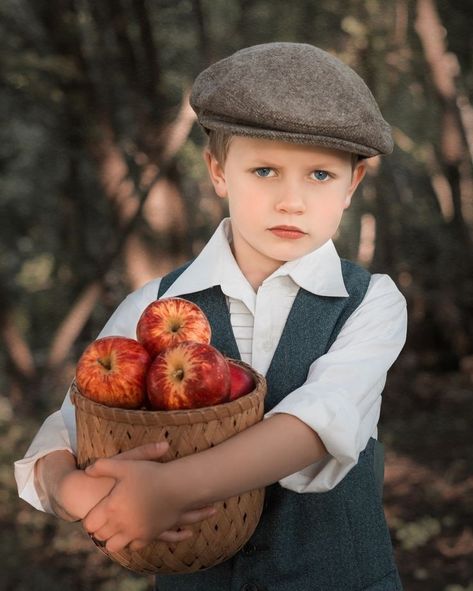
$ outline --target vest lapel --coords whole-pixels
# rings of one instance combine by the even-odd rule
[[[268,393],[266,401],[267,411],[275,405],[290,392],[299,387],[305,382],[311,363],[326,352],[327,345],[342,308],[347,298],[340,298],[317,296],[301,288],[296,296],[266,376],[268,387]]]

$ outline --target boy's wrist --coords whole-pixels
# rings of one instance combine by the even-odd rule
[[[96,478],[88,476],[83,470],[76,469],[68,472],[57,482],[56,492],[52,500],[54,502],[57,514],[61,517],[69,521],[77,521],[83,519],[94,506],[109,494],[115,483],[115,479],[106,477]]]
[[[60,491],[61,484],[70,473],[77,470],[74,457],[70,452],[63,450],[59,450],[51,453],[41,458],[36,462],[34,478],[35,486],[38,495],[45,509],[59,517],[69,521],[76,521],[78,518],[70,514],[62,505],[60,498]]]
[[[160,465],[160,474],[158,478],[157,485],[161,489],[164,485],[166,489],[165,495],[168,495],[174,505],[182,512],[192,511],[206,506],[215,501],[211,500],[212,496],[208,481],[205,477],[205,472],[201,471],[199,462],[198,462],[197,454],[188,456]]]

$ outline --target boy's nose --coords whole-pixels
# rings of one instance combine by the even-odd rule
[[[276,206],[277,211],[284,213],[289,213],[294,214],[303,213],[305,210],[305,202],[302,196],[301,190],[294,187],[288,187],[283,190],[280,196],[277,201]]]

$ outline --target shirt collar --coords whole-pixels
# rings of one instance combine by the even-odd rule
[[[231,228],[229,218],[225,218],[219,225],[214,233],[201,252],[183,273],[176,280],[162,296],[173,297],[204,290],[217,285],[221,286],[223,292],[229,296],[241,299],[251,311],[254,307],[255,293],[238,266],[231,250],[229,242],[231,238]],[[276,277],[289,276],[300,287],[314,294],[335,297],[347,297],[348,293],[345,287],[341,267],[341,262],[333,243],[330,239],[322,246],[304,256],[284,264],[265,280],[265,284]]]
[[[290,276],[293,281],[302,288],[314,294],[318,295],[334,297],[348,297],[348,293],[345,286],[341,266],[341,260],[331,239],[317,249],[299,258],[284,264],[275,271],[266,281],[278,276]]]
[[[250,310],[254,309],[255,293],[237,264],[230,247],[231,235],[230,218],[224,218],[210,239],[200,253],[189,266],[176,280],[163,295],[163,297],[173,297],[204,290],[214,286],[219,285],[225,295],[242,300]]]

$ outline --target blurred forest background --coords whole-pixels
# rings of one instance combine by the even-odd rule
[[[275,40],[310,42],[338,55],[366,79],[393,129],[396,147],[391,158],[370,160],[369,174],[345,220],[336,242],[341,254],[376,272],[389,272],[408,300],[410,323],[407,344],[387,382],[380,432],[387,448],[385,507],[406,591],[473,591],[473,448],[471,444],[473,359],[473,3],[463,0],[87,0],[2,0],[0,7],[0,293],[0,545],[2,590],[149,590],[151,582],[105,560],[76,525],[69,525],[36,511],[17,498],[11,462],[22,456],[42,420],[59,406],[79,355],[127,292],[198,253],[225,212],[206,178],[201,152],[204,141],[187,101],[193,78],[207,65],[242,47]]]

